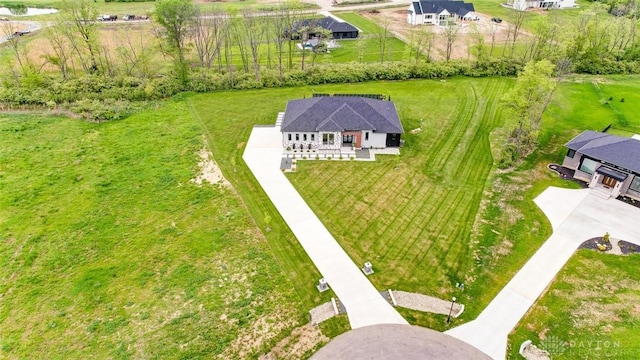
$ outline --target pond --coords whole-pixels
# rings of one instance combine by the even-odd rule
[[[12,6],[10,7],[0,7],[0,16],[4,15],[21,16],[25,16],[44,15],[53,14],[58,12],[58,10],[53,8],[35,8],[23,6]]]

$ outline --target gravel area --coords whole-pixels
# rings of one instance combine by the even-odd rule
[[[334,308],[331,302],[327,302],[310,310],[309,312],[311,316],[311,324],[318,324],[331,318],[335,316]]]
[[[414,293],[392,290],[398,306],[414,310],[439,314],[448,315],[451,308],[451,300],[443,300],[435,297]],[[461,304],[455,303],[453,307],[452,316],[454,317],[462,308]]]

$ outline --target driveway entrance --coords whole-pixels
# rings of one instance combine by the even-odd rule
[[[582,242],[591,238],[602,236],[607,232],[614,238],[620,239],[640,245],[640,229],[637,225],[637,221],[640,217],[640,209],[614,199],[605,200],[592,194],[590,189],[573,190],[550,187],[534,200],[548,218],[553,228],[553,234],[482,312],[477,319],[445,332],[476,347],[497,360],[506,359],[507,336],[552,281]]]

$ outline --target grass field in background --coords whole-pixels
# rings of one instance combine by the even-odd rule
[[[98,10],[102,14],[118,15],[120,17],[127,14],[142,15],[152,13],[155,7],[155,1],[131,2],[106,2],[103,0],[95,0]],[[208,2],[196,2],[204,11],[209,11],[215,9],[223,9],[232,12],[237,12],[244,8],[270,9],[274,4],[263,3],[256,0],[228,0],[230,1]],[[56,8],[60,2],[53,0],[0,0],[0,7],[7,5],[21,4],[32,7],[51,7]],[[300,3],[304,9],[318,9],[317,5],[310,3]],[[40,16],[36,18],[46,19],[46,16]]]

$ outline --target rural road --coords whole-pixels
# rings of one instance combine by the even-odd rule
[[[17,31],[23,31],[34,32],[39,30],[42,28],[42,24],[38,22],[34,21],[22,21],[20,20],[16,21],[10,20],[12,21],[0,21],[0,43],[4,43],[10,39],[10,35]]]
[[[346,11],[368,9],[380,7],[404,6],[408,6],[412,0],[392,0],[376,3],[351,5],[347,6],[337,6],[333,5],[333,0],[316,0],[311,1],[320,7],[317,11],[318,14],[328,15],[329,12]],[[34,32],[39,31],[42,27],[42,23],[35,21],[9,20],[11,21],[0,21],[0,44],[9,40],[9,35],[16,31],[23,31]],[[127,21],[120,20],[116,21],[103,22],[106,24],[115,24],[147,21],[149,20],[143,20]],[[6,27],[12,30],[10,31],[5,31]]]

